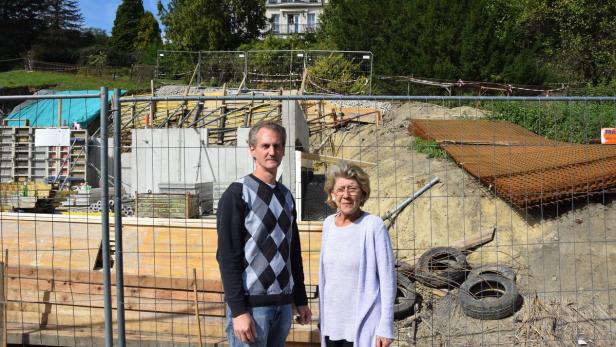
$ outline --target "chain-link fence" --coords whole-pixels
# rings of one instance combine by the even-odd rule
[[[115,340],[132,344],[174,345],[221,344],[226,342],[225,302],[216,254],[218,242],[216,215],[220,195],[233,183],[255,169],[247,144],[249,127],[262,120],[272,120],[286,127],[287,139],[278,181],[294,194],[306,289],[314,317],[308,325],[292,324],[287,345],[319,345],[319,299],[326,303],[329,297],[316,298],[321,253],[330,243],[321,244],[323,220],[336,211],[324,203],[329,192],[323,191],[327,169],[344,160],[359,166],[370,176],[371,194],[361,209],[384,220],[393,248],[398,273],[394,328],[396,346],[614,345],[616,322],[613,260],[616,255],[616,147],[600,143],[609,141],[616,122],[616,97],[432,97],[303,95],[287,97],[276,92],[251,92],[230,96],[120,97],[119,90],[112,96],[104,89],[93,94],[0,97],[0,101],[23,100],[4,120],[2,135],[0,241],[4,253],[3,304],[8,342],[25,345],[94,345]],[[345,287],[348,303],[361,302],[351,282]],[[89,121],[65,128],[64,122],[87,113]],[[336,255],[355,249],[334,249]],[[351,196],[348,186],[341,194]]]

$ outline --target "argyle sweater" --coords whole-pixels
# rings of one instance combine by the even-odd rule
[[[223,194],[218,204],[217,219],[218,244],[217,255],[226,301],[233,317],[247,312],[247,307],[278,305],[293,303],[299,306],[308,304],[305,289],[299,235],[296,220],[296,213],[292,194],[284,185],[277,183],[273,188],[251,174],[243,177],[231,184]]]

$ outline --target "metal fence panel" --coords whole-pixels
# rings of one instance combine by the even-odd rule
[[[371,194],[362,209],[385,219],[400,276],[397,304],[406,304],[410,288],[422,299],[403,311],[396,306],[395,335],[397,346],[559,345],[566,344],[609,346],[616,340],[614,275],[616,201],[616,147],[599,144],[600,129],[615,127],[616,97],[481,97],[290,95],[260,91],[227,96],[124,97],[114,102],[115,124],[106,129],[109,137],[89,144],[96,153],[113,138],[116,151],[102,150],[102,156],[120,164],[113,173],[115,196],[80,211],[74,206],[59,207],[55,214],[32,213],[19,206],[0,213],[0,245],[7,251],[6,305],[9,342],[48,345],[93,345],[105,341],[104,314],[118,298],[118,290],[104,286],[105,235],[100,234],[105,219],[99,213],[115,207],[115,222],[109,227],[110,260],[117,259],[113,249],[121,238],[123,261],[108,264],[116,274],[123,262],[124,298],[113,310],[124,304],[127,343],[182,346],[226,343],[225,303],[217,260],[216,201],[232,181],[254,170],[247,146],[248,127],[266,118],[286,126],[288,139],[279,180],[293,192],[297,208],[306,288],[315,318],[305,327],[294,322],[287,343],[319,344],[317,283],[323,218],[336,212],[325,204],[324,180],[328,169],[343,160],[359,165],[370,176]],[[14,187],[3,176],[0,194],[4,204],[30,196],[43,199],[45,189],[21,183]],[[153,109],[168,110],[170,121],[125,122],[126,114],[140,120]],[[56,192],[58,199],[96,198],[95,192],[75,185],[75,194]],[[467,261],[458,269],[459,255],[434,251],[443,246],[459,248]],[[513,282],[493,274],[504,269],[484,266],[510,267],[515,275]],[[13,130],[0,134],[3,147],[14,148]],[[102,169],[88,184],[100,184],[109,170]],[[490,319],[502,314],[514,314],[504,319]],[[102,168],[94,161],[94,173]],[[32,100],[53,97],[36,95]],[[121,233],[113,230],[121,222]],[[14,97],[0,97],[0,103]]]

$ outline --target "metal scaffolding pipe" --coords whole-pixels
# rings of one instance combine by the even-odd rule
[[[122,189],[121,172],[122,168],[121,163],[121,118],[120,89],[114,89],[113,100],[114,157],[114,192],[115,242],[116,286],[118,337],[118,347],[124,347],[126,343],[125,332],[124,297],[123,258],[122,210]]]
[[[102,253],[103,271],[104,299],[104,326],[105,346],[109,347],[113,346],[112,312],[111,291],[110,260],[109,225],[109,202],[108,165],[108,87],[102,87],[100,94],[101,111],[100,112],[100,123],[101,145],[100,151],[101,159],[101,199],[104,203],[101,204]]]

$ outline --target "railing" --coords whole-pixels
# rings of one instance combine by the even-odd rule
[[[319,0],[268,0],[268,4],[272,5],[279,4],[317,4],[322,2]]]
[[[283,25],[273,23],[275,24],[268,24],[266,27],[266,31],[276,35],[300,34],[307,33],[315,33],[318,25],[316,23],[308,24],[289,24]]]

